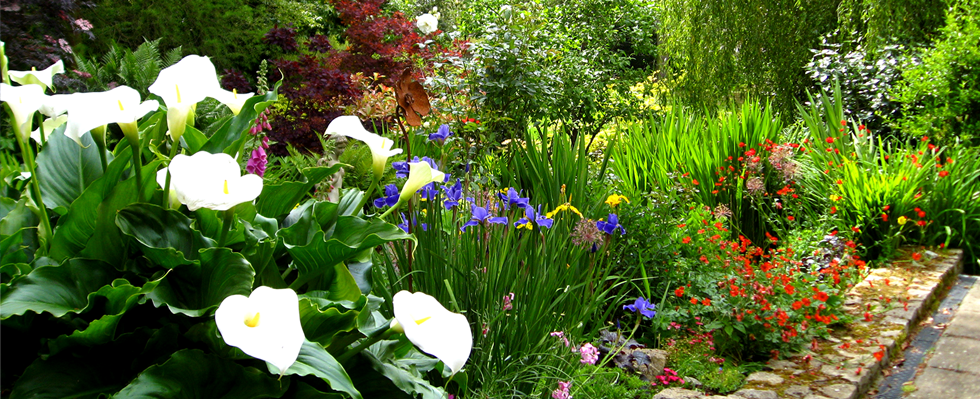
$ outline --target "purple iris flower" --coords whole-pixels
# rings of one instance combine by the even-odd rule
[[[392,165],[396,172],[396,178],[407,178],[409,174],[409,163],[427,162],[433,169],[438,169],[438,168],[434,160],[428,157],[423,156],[421,160],[416,156],[410,161],[403,161],[393,162]]]
[[[618,221],[618,216],[615,214],[608,214],[608,221],[597,221],[596,225],[598,229],[606,233],[612,235],[618,228],[621,232],[622,235],[626,233],[625,229]]]
[[[442,188],[445,194],[446,198],[444,203],[446,211],[458,205],[459,202],[462,198],[462,187],[460,179],[457,178],[456,184],[451,186],[447,186],[443,185]]]
[[[374,205],[379,208],[385,207],[386,206],[390,207],[395,205],[398,201],[399,197],[399,190],[395,184],[389,184],[385,186],[383,197],[374,200]]]
[[[465,231],[467,227],[479,225],[482,221],[491,224],[502,224],[506,225],[508,220],[507,217],[489,217],[490,215],[488,210],[490,203],[488,200],[486,207],[479,207],[471,204],[472,219],[466,223],[461,227],[461,231]]]
[[[402,223],[398,225],[397,226],[407,233],[409,232],[408,229],[408,222],[406,218],[404,213],[400,213],[401,219],[402,219]],[[422,226],[423,231],[427,231],[427,224],[425,223],[421,223],[421,228]],[[413,222],[417,222],[418,221],[413,218]],[[416,227],[419,224],[415,223]]]
[[[623,309],[628,310],[632,312],[636,312],[647,318],[651,318],[655,316],[656,312],[654,311],[655,305],[649,302],[642,297],[638,297],[633,304],[629,305],[624,305]]]
[[[446,124],[441,124],[436,133],[433,133],[428,136],[428,140],[433,141],[437,141],[441,144],[444,144],[445,140],[454,134],[449,130],[449,126]]]
[[[515,227],[521,227],[527,225],[526,227],[531,228],[528,224],[532,221],[539,226],[544,227],[551,228],[553,224],[553,220],[541,214],[540,213],[540,205],[537,213],[534,208],[530,206],[525,207],[525,217],[514,223]]]
[[[434,201],[439,196],[439,190],[434,182],[425,185],[417,192],[421,194],[421,199],[428,201]]]
[[[501,193],[497,195],[501,201],[505,201],[504,203],[506,208],[509,210],[511,206],[515,206],[522,208],[527,208],[529,203],[529,198],[525,197],[520,197],[518,191],[512,187],[508,189],[507,195]]]

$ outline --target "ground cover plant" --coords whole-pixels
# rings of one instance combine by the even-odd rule
[[[494,398],[647,397],[678,386],[729,395],[766,361],[805,350],[861,315],[842,311],[844,294],[870,271],[898,254],[911,253],[914,262],[941,248],[963,248],[969,272],[977,267],[980,220],[980,159],[973,129],[977,7],[972,0],[928,3],[911,13],[907,2],[868,0],[802,5],[769,0],[749,8],[712,1],[580,0],[566,2],[277,0],[180,10],[163,0],[136,17],[133,4],[26,1],[4,6],[0,101],[0,329],[4,355],[0,392],[3,397],[172,397],[299,397]]]

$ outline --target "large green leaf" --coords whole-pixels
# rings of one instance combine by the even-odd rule
[[[188,150],[188,155],[192,155],[200,150],[204,146],[208,139],[206,135],[192,126],[187,125],[184,133],[181,137],[181,141]]]
[[[82,361],[69,355],[62,355],[34,361],[14,383],[13,389],[10,395],[10,399],[61,399],[65,398],[82,399],[96,399],[103,395],[108,395],[123,387],[125,383],[120,377],[124,378],[124,374],[110,372],[102,363],[106,359],[91,359],[87,361]]]
[[[58,318],[70,312],[80,313],[89,306],[91,297],[95,296],[100,289],[112,281],[117,272],[111,265],[96,260],[72,259],[58,266],[44,266],[36,268],[28,275],[14,279],[10,284],[3,284],[4,292],[0,301],[0,319],[5,319],[15,315],[21,315],[29,311],[37,313],[48,312]]]
[[[329,230],[336,222],[337,214],[337,204],[329,202],[324,202],[308,201],[289,213],[283,224],[284,228],[278,232],[278,236],[281,237],[286,245],[297,246],[304,246],[310,244],[317,233]]]
[[[346,309],[342,306],[335,306],[323,307],[307,297],[299,300],[300,315],[302,326],[307,339],[319,343],[324,346],[329,346],[334,337],[338,334],[355,330],[359,310]]]
[[[342,365],[328,352],[317,344],[306,340],[301,348],[299,355],[295,363],[286,370],[284,374],[289,375],[313,375],[326,381],[333,389],[350,394],[354,399],[361,399],[362,397],[358,390],[354,387],[350,377]],[[273,365],[267,363],[270,373],[276,373],[280,372]]]
[[[133,203],[136,190],[134,179],[127,179],[114,187],[103,201],[97,206],[95,228],[79,255],[83,257],[101,259],[120,268],[128,258],[130,250],[133,246],[130,239],[125,236],[116,223],[116,216],[121,209]],[[143,167],[143,198],[150,198],[155,188],[155,166],[159,165],[162,161],[155,161]]]
[[[221,126],[201,148],[201,150],[211,153],[219,153],[223,152],[232,156],[236,156],[241,150],[242,145],[247,134],[247,130],[262,111],[269,106],[278,100],[277,91],[282,82],[278,82],[273,89],[262,96],[253,96],[246,101],[238,114],[227,123]]]
[[[293,386],[293,393],[290,397],[294,399],[343,399],[347,397],[340,393],[326,393],[318,390],[310,385],[300,381],[295,383]]]
[[[51,134],[42,150],[38,155],[36,172],[40,181],[43,201],[48,208],[53,209],[60,214],[64,214],[73,201],[81,195],[86,188],[103,174],[98,148],[89,133],[85,133],[81,138],[81,146],[73,140],[65,136],[62,129],[57,129]]]
[[[262,192],[256,202],[256,207],[261,214],[270,217],[278,217],[287,213],[298,203],[306,197],[315,185],[319,183],[325,178],[334,174],[344,165],[339,163],[329,167],[313,167],[302,169],[301,172],[306,179],[306,182],[284,182],[276,184],[268,184],[264,186]]]
[[[6,213],[0,221],[0,236],[9,236],[24,228],[37,226],[40,220],[31,210],[27,203],[27,198],[23,197],[19,200],[11,204],[12,199],[4,197],[5,203]]]
[[[173,268],[177,266],[191,264],[200,258],[199,251],[203,249],[215,246],[214,240],[204,237],[202,233],[191,228],[191,220],[179,212],[165,209],[153,204],[139,203],[121,209],[116,218],[116,223],[124,234],[131,236],[141,244],[144,255],[149,259],[166,268]]]
[[[223,247],[204,249],[200,255],[200,265],[182,265],[174,268],[148,296],[157,307],[165,305],[173,312],[195,317],[203,315],[212,307],[216,307],[229,295],[243,295],[247,296],[251,293],[255,272],[246,259],[240,254]]]
[[[82,193],[72,204],[67,213],[59,219],[58,225],[55,229],[50,251],[50,256],[59,260],[63,260],[75,255],[84,248],[87,242],[93,237],[98,219],[99,207],[119,181],[123,172],[129,168],[132,157],[131,152],[124,152],[114,159],[108,166],[106,172],[87,188]],[[136,201],[135,189],[123,190],[127,204]]]
[[[28,206],[26,197],[17,201],[4,197],[4,209],[5,213],[0,221],[0,265],[16,263],[30,263],[33,259],[38,246],[37,237],[37,226],[40,220]]]
[[[235,216],[227,241],[223,246],[232,247],[237,247],[246,242],[245,229],[241,221],[246,221],[253,220],[257,214],[254,205],[248,202],[232,206],[228,211],[233,212]],[[221,232],[223,228],[223,219],[225,211],[217,211],[205,208],[201,208],[195,211],[196,219],[197,219],[193,227],[199,230],[206,236],[211,238],[217,241],[220,237]]]
[[[279,398],[288,387],[288,381],[279,381],[271,375],[257,369],[244,367],[230,360],[207,354],[198,350],[188,349],[176,352],[167,362],[150,367],[140,374],[138,378],[116,394],[113,398],[212,399],[224,398],[233,399],[262,398],[268,397]]]
[[[424,377],[422,373],[433,369],[439,361],[423,354],[413,347],[410,342],[404,341],[391,340],[377,342],[361,354],[368,360],[374,370],[388,378],[393,384],[406,393],[413,395],[422,395],[422,399],[440,399],[448,396],[442,388],[432,386]]]

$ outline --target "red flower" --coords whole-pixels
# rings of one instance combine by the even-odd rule
[[[684,293],[685,289],[685,288],[683,285],[675,290],[675,295],[678,297],[682,297]]]
[[[842,126],[846,126],[847,124],[845,120],[841,120],[841,124]]]
[[[692,179],[694,185],[699,185],[699,181],[698,183],[697,179]]]
[[[921,221],[917,221],[917,225],[922,227],[926,226],[927,222],[923,220],[919,220]]]
[[[695,305],[699,302],[697,298],[694,298],[692,297],[690,302]]]
[[[704,255],[702,255],[699,259],[704,263],[708,264],[708,258]]]
[[[788,218],[787,219],[790,221],[794,221],[795,217],[794,219],[794,216],[790,215],[786,217]]]
[[[689,244],[691,242],[691,238],[688,236],[682,240],[683,245],[684,244]]]
[[[831,214],[835,214],[837,212],[837,208],[834,206],[832,206],[830,210]]]
[[[830,144],[834,143],[834,140],[836,140],[832,137],[828,137],[826,140],[827,143]]]
[[[795,287],[789,284],[788,284],[784,286],[784,289],[787,294],[792,295],[795,293]]]
[[[702,305],[706,306],[710,306],[711,304],[711,300],[708,298],[706,298],[701,301]]]
[[[940,178],[945,177],[949,175],[949,172],[945,170],[943,170],[939,172],[939,176]]]
[[[826,302],[829,298],[828,294],[822,291],[814,295],[814,299],[816,299],[822,302]]]
[[[872,316],[869,312],[865,312],[864,315],[864,321],[865,321],[869,322],[873,320],[872,317]]]
[[[913,260],[917,261],[921,260],[921,256],[922,257],[920,253],[916,252],[917,253],[913,253],[912,256]]]
[[[843,180],[842,179],[838,179],[836,182],[836,184],[840,185],[843,184]]]
[[[798,310],[803,307],[803,303],[799,301],[795,301],[792,305],[792,307],[794,310]]]
[[[883,213],[881,216],[883,221],[886,222],[888,221],[888,215]]]

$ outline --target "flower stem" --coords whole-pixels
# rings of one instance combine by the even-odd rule
[[[42,199],[42,193],[38,175],[35,167],[36,161],[33,153],[33,149],[29,142],[17,140],[24,158],[25,163],[31,176],[31,185],[34,191],[32,196],[40,214],[41,228],[39,232],[39,239],[45,244],[44,249],[49,241],[50,235],[53,233],[49,218],[47,214],[46,207]],[[14,122],[15,136],[20,137],[17,131],[19,128]]]
[[[106,134],[106,127],[104,124],[103,126],[94,128],[90,131],[96,144],[99,153],[103,174],[107,169],[106,144],[105,136]]]
[[[363,210],[365,206],[368,202],[370,200],[370,196],[373,195],[377,188],[380,180],[376,177],[372,180],[372,184],[369,186],[368,190],[364,195],[357,208],[358,211]]]
[[[402,203],[402,199],[399,199],[399,201],[378,217],[383,220],[396,209],[399,208]]]
[[[218,246],[221,247],[226,246],[228,234],[235,220],[235,216],[234,207],[230,208],[230,209],[223,211],[222,229],[218,243]]]
[[[378,342],[391,336],[395,332],[390,328],[388,329],[379,331],[359,342],[349,350],[335,359],[340,363],[343,363],[358,353]]]
[[[133,156],[132,161],[134,169],[136,179],[137,197],[137,202],[142,202],[143,191],[142,186],[142,172],[141,174],[142,165],[141,150],[138,144],[135,146],[133,146],[131,141],[131,147],[133,150]]]
[[[163,192],[163,202],[162,204],[165,209],[169,209],[170,205],[170,189],[171,175],[169,171],[169,165],[168,169]],[[170,162],[175,157],[177,152],[179,148],[179,142],[175,141],[171,147],[170,156]]]

